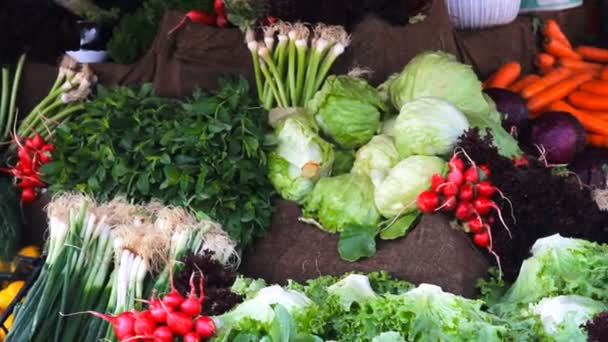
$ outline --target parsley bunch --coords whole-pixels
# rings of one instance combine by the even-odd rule
[[[57,129],[52,162],[44,166],[45,178],[53,192],[75,190],[92,194],[99,200],[107,200],[117,195],[124,195],[137,202],[158,199],[167,204],[187,207],[202,216],[208,216],[222,224],[225,230],[244,247],[250,243],[253,237],[262,235],[269,225],[272,209],[270,201],[273,189],[266,176],[267,155],[263,143],[266,132],[266,114],[250,96],[247,82],[242,80],[220,80],[220,90],[212,94],[196,91],[191,98],[183,101],[156,97],[150,84],[143,85],[138,88],[119,87],[108,89],[100,87],[96,99],[87,104],[85,113]]]

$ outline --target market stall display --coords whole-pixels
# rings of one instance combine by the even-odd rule
[[[6,341],[90,340],[221,341],[501,341],[505,340],[592,341],[605,333],[605,314],[608,310],[608,214],[605,210],[606,175],[602,155],[585,155],[591,147],[601,149],[603,80],[605,51],[597,46],[572,44],[555,20],[542,20],[541,53],[533,43],[525,53],[537,57],[534,75],[531,60],[501,58],[502,66],[491,75],[465,62],[475,60],[451,26],[437,32],[438,40],[408,49],[369,53],[379,31],[404,37],[449,20],[444,1],[434,1],[428,13],[415,17],[407,27],[392,27],[378,18],[365,19],[355,27],[241,16],[237,28],[222,28],[221,18],[236,21],[231,2],[215,1],[215,22],[203,23],[201,9],[167,15],[153,47],[142,61],[133,66],[79,65],[64,59],[46,98],[20,115],[11,104],[18,96],[4,79],[0,115],[9,128],[7,199],[21,187],[21,200],[6,201],[2,231],[11,255],[15,251],[18,225],[13,214],[48,197],[45,213],[49,231],[38,268],[27,270],[25,283],[7,284],[8,306],[1,319]],[[383,58],[392,62],[371,72],[358,62],[382,63]],[[207,36],[199,50],[190,38]],[[228,71],[233,76],[217,78],[219,70]],[[197,67],[204,60],[212,61],[200,72]],[[194,86],[204,74],[203,90]]]

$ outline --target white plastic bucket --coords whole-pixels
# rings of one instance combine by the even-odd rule
[[[478,29],[507,24],[511,22],[517,17],[520,7],[521,0],[446,0],[451,22],[458,29]]]

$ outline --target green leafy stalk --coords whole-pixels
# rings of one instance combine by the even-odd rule
[[[9,73],[8,67],[2,67],[2,82],[1,87],[2,93],[0,99],[0,123],[5,127],[9,127],[10,125],[7,120],[5,123],[6,113],[9,100],[8,97],[8,91],[10,86]],[[4,140],[4,137],[1,138]]]
[[[14,77],[8,111],[8,118],[7,123],[4,128],[4,131],[2,137],[3,140],[8,137],[14,125],[13,121],[15,120],[16,114],[16,107],[17,93],[19,88],[20,80],[26,56],[23,53],[19,58],[16,71]]]
[[[254,71],[256,82],[256,87],[258,95],[260,102],[263,102],[264,98],[264,88],[262,80],[262,76],[260,68],[260,63],[259,56],[257,50],[257,42],[253,42],[248,44],[251,53],[253,66],[254,66]]]
[[[304,103],[311,99],[314,94],[315,90],[316,78],[320,62],[324,56],[330,46],[330,42],[320,37],[317,41],[311,52],[311,57],[309,63],[306,76],[305,84]]]
[[[302,106],[305,101],[303,96],[304,80],[306,73],[306,63],[308,56],[308,47],[305,40],[296,40],[297,60],[297,74],[296,93],[296,97],[298,101],[298,106]]]
[[[266,63],[262,63],[261,66],[261,70],[264,75],[266,79],[266,81],[270,88],[272,92],[272,94],[276,100],[279,107],[285,107],[287,106],[280,95],[279,94],[278,88],[269,69],[269,68]]]
[[[290,95],[291,102],[291,106],[297,106],[296,78],[296,57],[295,32],[291,31],[289,34],[288,60],[288,91]]]
[[[287,98],[285,92],[285,87],[280,74],[277,66],[272,59],[269,52],[264,49],[260,49],[259,53],[262,58],[268,67],[272,79],[276,85],[276,89],[279,97],[277,100],[282,107],[287,107],[288,103]]]
[[[334,45],[323,61],[322,65],[316,78],[316,82],[313,89],[320,89],[329,71],[336,60],[344,51],[344,46],[342,43],[338,43]]]
[[[278,75],[282,82],[286,75],[285,70],[285,66],[288,61],[287,50],[288,40],[287,36],[283,35],[279,35],[279,43],[275,55],[274,59],[277,66]],[[285,98],[287,106],[290,106],[290,101],[289,103],[290,95],[290,90],[288,86],[286,88],[284,85],[285,93]]]

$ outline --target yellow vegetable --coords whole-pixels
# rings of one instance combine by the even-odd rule
[[[7,308],[25,283],[24,281],[15,281],[10,284],[7,288],[1,291],[0,292],[0,308]]]
[[[31,257],[39,257],[41,254],[40,249],[36,246],[31,245],[23,248],[18,252],[18,255],[22,256]]]
[[[4,324],[4,325],[9,331],[12,326],[13,320],[13,314],[12,314],[8,316]],[[0,328],[0,341],[3,341],[5,337],[5,335],[4,330]]]

